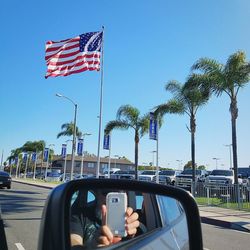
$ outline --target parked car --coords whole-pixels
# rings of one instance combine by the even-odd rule
[[[0,171],[0,187],[7,187],[7,189],[10,189],[11,187],[11,182],[12,180],[9,174],[10,173],[8,173],[4,171]]]
[[[135,179],[135,171],[131,170],[120,170],[110,175],[111,180],[112,179]]]
[[[205,182],[206,186],[215,187],[215,186],[226,185],[230,185],[234,184],[234,174],[232,170],[216,169],[211,172],[209,176],[207,176]],[[238,178],[238,183],[241,184],[242,184],[242,179],[240,178]]]
[[[46,177],[45,180],[49,182],[59,182],[61,178],[61,174],[57,172],[48,172]]]
[[[105,170],[102,175],[101,173],[99,176],[100,179],[106,178],[104,179],[109,178],[108,174],[108,170]],[[118,171],[120,171],[120,168],[111,168],[110,171],[110,175],[111,175],[117,172]]]
[[[142,172],[141,173],[138,177],[138,180],[142,181],[155,182],[156,180],[156,171],[154,170],[146,170]]]
[[[179,187],[181,187],[189,189],[191,188],[192,178],[192,173],[193,173],[192,169],[186,169],[177,176],[176,177],[176,185]],[[207,175],[207,172],[204,170],[195,170],[195,181],[198,182],[204,182]]]
[[[164,184],[175,185],[176,180],[176,176],[180,174],[181,172],[182,171],[174,170],[163,170],[159,172],[159,182],[160,184]]]

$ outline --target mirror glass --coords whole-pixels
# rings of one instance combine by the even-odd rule
[[[180,202],[170,197],[154,194],[128,190],[106,189],[88,189],[84,188],[73,191],[70,201],[70,219],[69,223],[70,233],[71,249],[91,249],[119,244],[140,244],[139,248],[149,247],[163,249],[189,249],[188,227],[185,212]]]

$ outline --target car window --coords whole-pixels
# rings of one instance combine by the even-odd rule
[[[157,196],[157,198],[160,208],[163,220],[166,225],[170,224],[174,221],[182,214],[183,210],[180,205],[179,202],[172,198],[165,196]]]

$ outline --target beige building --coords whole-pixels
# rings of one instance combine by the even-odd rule
[[[84,156],[83,159],[83,174],[96,174],[97,162],[97,157],[95,156]],[[111,168],[118,168],[122,170],[134,170],[134,163],[130,161],[125,158],[111,158],[110,165]],[[61,173],[63,173],[65,161],[62,157],[63,156],[53,156],[52,167],[53,169],[57,169],[61,170]],[[108,169],[109,158],[107,157],[101,157],[100,160],[100,172],[101,174],[106,170]],[[80,173],[82,158],[81,156],[75,156],[74,167],[74,173]],[[71,167],[71,155],[67,155],[66,164],[66,173],[70,173]]]

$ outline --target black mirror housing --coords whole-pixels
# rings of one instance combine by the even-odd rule
[[[190,193],[178,188],[171,186],[162,185],[153,183],[143,182],[132,180],[95,179],[85,179],[83,180],[77,180],[68,182],[60,185],[53,189],[47,199],[43,212],[40,228],[40,232],[38,246],[38,250],[66,250],[71,249],[70,244],[70,239],[69,234],[70,230],[69,226],[70,208],[70,200],[74,191],[81,188],[96,189],[123,189],[132,190],[166,196],[176,199],[180,202],[185,212],[186,216],[189,240],[189,249],[203,249],[202,234],[199,212],[196,202]],[[126,248],[131,248],[136,249],[136,238],[135,241],[135,246],[128,243]],[[118,246],[113,246],[107,249],[125,249]]]

